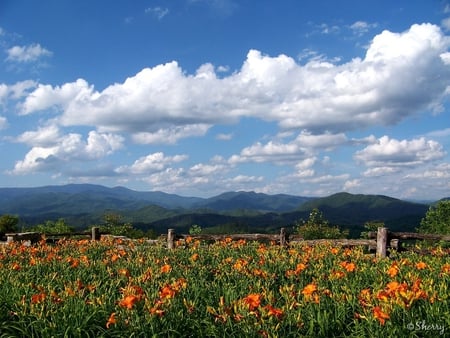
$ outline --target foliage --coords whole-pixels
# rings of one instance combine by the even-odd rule
[[[364,229],[368,230],[366,231],[361,232],[361,238],[368,238],[369,231],[370,232],[377,232],[378,228],[383,227],[385,227],[385,223],[382,221],[369,221],[364,224]]]
[[[288,248],[252,242],[224,240],[209,246],[188,238],[172,251],[160,245],[150,246],[144,241],[103,240],[99,241],[79,240],[63,240],[54,245],[41,243],[37,246],[26,247],[16,243],[0,247],[0,337],[224,337],[428,337],[445,336],[450,327],[449,307],[450,263],[450,251],[437,247],[428,255],[409,253],[394,253],[390,259],[380,259],[364,254],[362,248],[342,248],[324,244],[315,246],[293,245]]]
[[[124,222],[121,215],[116,213],[106,213],[104,216],[104,224],[100,226],[100,232],[102,232],[117,236],[125,236],[131,238],[142,238],[146,234],[142,230],[134,228],[132,224],[128,222]]]
[[[431,206],[422,220],[418,231],[423,233],[442,234],[450,234],[450,200],[443,200],[438,202],[435,206]]]
[[[201,233],[202,231],[202,230],[201,226],[197,225],[198,224],[194,224],[190,227],[189,232],[189,234],[192,235],[197,235]]]
[[[47,221],[43,224],[39,224],[31,228],[30,230],[33,231],[45,234],[58,234],[69,233],[73,232],[73,228],[67,224],[65,220],[61,218],[62,219],[60,219],[56,221]]]
[[[305,240],[318,239],[331,239],[344,238],[348,235],[348,231],[344,231],[340,230],[337,226],[330,226],[329,222],[324,218],[323,213],[316,208],[314,208],[311,212],[307,221],[302,220],[298,223],[296,229],[298,234],[302,235]]]
[[[13,232],[17,231],[17,225],[19,222],[19,217],[14,215],[5,214],[0,217],[0,234],[4,234],[9,232]]]

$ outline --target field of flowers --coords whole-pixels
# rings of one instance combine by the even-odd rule
[[[363,248],[342,248],[329,245],[305,246],[300,244],[288,247],[252,242],[226,240],[207,245],[189,239],[174,250],[144,242],[107,239],[99,241],[75,240],[63,240],[53,246],[44,242],[29,247],[18,244],[0,246],[0,337],[271,337],[423,337],[450,336],[450,250],[437,247],[428,256],[411,253],[394,254],[389,258],[380,259],[365,253]]]

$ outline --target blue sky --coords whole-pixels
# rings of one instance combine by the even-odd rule
[[[45,1],[5,0],[0,6],[0,187],[35,186],[74,183],[94,183],[109,186],[124,186],[137,190],[157,190],[189,196],[212,196],[222,192],[239,190],[312,196],[323,196],[342,191],[367,194],[382,194],[405,199],[438,199],[450,195],[450,2],[438,0],[399,1],[268,1],[264,0],[90,1]]]

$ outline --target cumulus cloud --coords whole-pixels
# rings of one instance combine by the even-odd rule
[[[346,136],[342,133],[336,134],[326,133],[319,135],[314,135],[306,131],[302,131],[295,139],[287,143],[283,143],[279,141],[270,141],[265,144],[258,142],[242,150],[239,155],[234,155],[230,157],[229,162],[233,164],[244,162],[272,162],[276,164],[282,164],[295,162],[304,160],[311,156],[318,151],[330,151],[336,147],[347,142]]]
[[[37,82],[30,80],[26,80],[24,81],[20,81],[12,85],[8,85],[0,82],[0,105],[4,105],[9,100],[16,100],[20,99],[25,96],[28,95],[28,91],[35,88]]]
[[[110,154],[119,149],[123,146],[123,139],[121,136],[112,134],[102,134],[95,131],[89,132],[87,140],[83,142],[82,135],[74,133],[66,135],[60,135],[58,130],[51,126],[32,132],[26,132],[19,136],[17,141],[23,142],[31,144],[35,144],[25,156],[23,160],[16,162],[14,169],[9,173],[14,174],[26,174],[46,170],[51,170],[71,161],[90,161],[99,159]]]
[[[218,77],[214,65],[204,64],[192,75],[186,74],[175,61],[145,69],[121,83],[112,84],[99,93],[83,79],[57,86],[40,85],[28,95],[22,105],[22,114],[29,114],[54,107],[61,111],[60,123],[66,126],[77,125],[94,126],[100,131],[128,132],[137,134],[136,141],[146,143],[146,137],[153,143],[151,133],[176,133],[180,131],[172,126],[207,125],[233,123],[244,117],[251,117],[277,122],[281,128],[305,129],[317,134],[327,131],[334,133],[343,132],[371,126],[392,125],[418,112],[436,107],[449,92],[450,68],[444,61],[450,42],[437,25],[425,24],[412,26],[406,32],[398,33],[384,31],[372,40],[363,59],[358,58],[339,65],[315,59],[302,65],[296,63],[294,59],[285,55],[270,57],[256,50],[250,50],[240,70],[222,78]]]
[[[445,152],[442,146],[438,142],[421,138],[409,140],[400,140],[392,139],[387,136],[383,136],[375,143],[366,147],[362,150],[355,153],[354,158],[359,162],[371,167],[396,167],[415,166],[436,160],[441,159],[445,156]]]
[[[43,127],[39,127],[36,131],[27,131],[23,133],[16,138],[16,141],[22,143],[32,146],[44,147],[49,146],[56,144],[61,137],[59,128],[54,124]]]
[[[131,166],[122,166],[114,170],[118,173],[123,174],[130,174],[147,175],[151,173],[158,172],[162,171],[172,164],[180,162],[186,160],[188,156],[186,155],[181,155],[167,156],[162,152],[156,152],[140,158],[134,162]]]
[[[52,55],[52,52],[44,48],[39,44],[33,44],[26,46],[14,46],[8,49],[7,52],[8,55],[6,59],[8,61],[21,63],[25,63],[34,62],[44,57],[48,57]]]
[[[137,143],[142,144],[176,144],[179,139],[196,136],[203,136],[207,132],[211,125],[203,124],[190,124],[192,125],[180,126],[173,126],[166,128],[161,128],[154,132],[139,132],[132,135],[132,139]]]

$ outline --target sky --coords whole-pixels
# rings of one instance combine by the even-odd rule
[[[273,194],[281,193],[304,196],[326,196],[343,191],[355,194],[378,194],[413,200],[436,200],[450,195],[450,2],[441,0],[341,0],[282,0],[278,1],[260,0],[114,0],[0,0],[0,187],[27,187],[81,183],[122,186],[141,191],[161,191],[186,196],[210,197],[227,191],[251,191]]]

